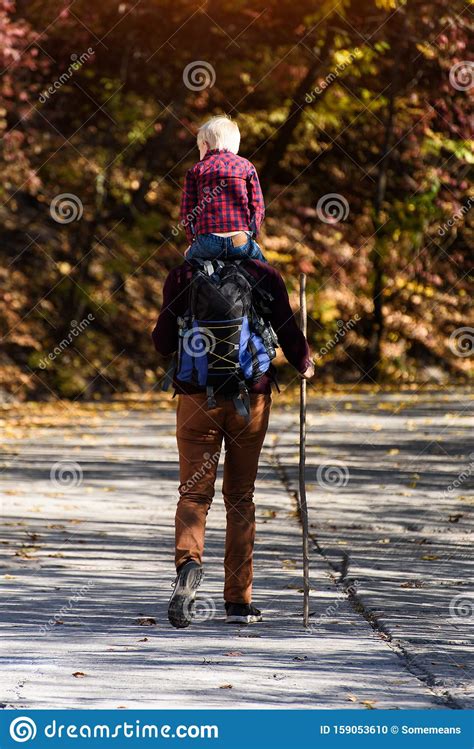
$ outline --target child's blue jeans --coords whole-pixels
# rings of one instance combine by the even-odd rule
[[[221,237],[214,234],[201,234],[196,236],[190,248],[186,254],[186,259],[200,258],[201,259],[213,259],[218,258],[223,260],[230,259],[239,259],[246,258],[255,259],[267,262],[257,242],[249,235],[247,243],[235,248],[232,242],[232,237]]]

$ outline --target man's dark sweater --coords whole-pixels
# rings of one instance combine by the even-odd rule
[[[287,360],[302,374],[310,366],[310,354],[308,345],[304,336],[300,330],[291,309],[284,281],[278,272],[268,264],[255,260],[245,260],[244,268],[255,277],[260,287],[271,294],[273,300],[269,305],[271,309],[270,321],[278,337],[279,343]],[[179,338],[177,318],[184,315],[189,306],[189,289],[192,277],[192,267],[186,262],[170,272],[164,284],[162,309],[152,336],[155,347],[159,354],[166,357],[177,351]],[[270,393],[272,378],[270,374],[264,374],[258,382],[249,388],[251,393]],[[202,392],[202,388],[175,380],[175,386],[178,393],[191,394]]]

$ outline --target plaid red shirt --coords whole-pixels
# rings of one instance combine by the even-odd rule
[[[264,202],[256,169],[251,162],[225,149],[214,149],[207,152],[203,159],[198,162],[187,172],[181,201],[180,222],[185,228],[187,238],[191,243],[195,234],[238,231],[243,230],[258,233],[265,214]]]

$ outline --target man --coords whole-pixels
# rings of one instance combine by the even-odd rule
[[[213,498],[217,466],[222,442],[225,446],[224,478],[222,488],[227,517],[225,552],[225,583],[224,594],[227,622],[249,623],[263,620],[261,612],[252,605],[253,553],[255,526],[254,486],[260,453],[267,429],[271,402],[272,367],[256,382],[248,386],[250,397],[250,417],[246,418],[235,409],[233,399],[222,393],[215,393],[214,406],[210,408],[205,388],[175,378],[174,385],[178,395],[177,418],[177,439],[180,469],[179,499],[175,524],[175,559],[177,576],[168,611],[169,621],[177,628],[187,627],[191,623],[194,600],[201,580],[206,517]],[[303,377],[310,378],[314,373],[308,345],[293,316],[283,279],[274,268],[259,260],[246,259],[240,261],[244,269],[267,296],[270,321],[286,358]],[[156,350],[165,358],[178,350],[179,324],[189,307],[193,278],[193,268],[187,261],[170,272],[164,284],[163,307],[152,335]]]

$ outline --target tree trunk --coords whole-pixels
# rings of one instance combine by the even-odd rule
[[[328,34],[319,54],[320,59],[315,59],[311,64],[293,96],[293,101],[285,121],[279,129],[273,142],[265,162],[260,172],[260,180],[263,193],[267,195],[279,165],[283,158],[291,141],[294,132],[301,120],[304,109],[306,105],[305,95],[310,93],[317,75],[326,64],[333,38],[333,34]]]
[[[159,176],[160,172],[165,170],[163,166],[164,160],[163,155],[167,156],[170,143],[175,135],[177,123],[179,119],[183,105],[183,101],[179,100],[170,104],[167,108],[167,115],[164,121],[162,130],[148,139],[138,158],[142,158],[146,164],[140,186],[133,194],[132,199],[132,210],[138,212],[143,212],[148,209],[148,205],[146,201],[146,195],[150,188],[151,182]]]
[[[372,302],[373,306],[372,321],[372,327],[368,343],[367,370],[367,379],[378,381],[380,375],[381,343],[384,331],[383,302],[383,282],[384,272],[383,241],[380,233],[383,224],[382,215],[382,206],[386,195],[387,179],[387,172],[390,159],[390,152],[393,134],[394,114],[395,84],[392,78],[389,94],[389,103],[383,143],[376,184],[374,200],[374,211],[375,239],[374,248],[371,254],[371,259],[374,277],[372,289]]]

